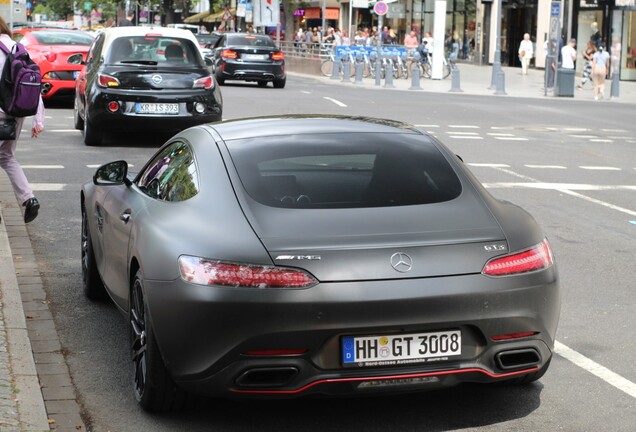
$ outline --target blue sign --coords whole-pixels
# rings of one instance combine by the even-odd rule
[[[559,2],[552,2],[551,5],[551,16],[555,17],[559,17],[560,15],[561,7],[561,3]]]

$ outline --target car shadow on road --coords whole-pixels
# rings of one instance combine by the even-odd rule
[[[409,430],[444,431],[492,425],[526,417],[540,406],[540,396],[544,386],[539,382],[523,386],[493,386],[473,384],[465,384],[454,388],[395,396],[387,396],[327,399],[321,398],[309,398],[289,400],[256,400],[238,401],[205,399],[196,410],[166,416],[161,422],[174,422],[175,429],[186,418],[191,427],[201,422],[202,430],[228,430],[237,431],[248,430],[273,431],[289,430],[318,431],[336,430],[341,431],[362,430],[366,431]]]

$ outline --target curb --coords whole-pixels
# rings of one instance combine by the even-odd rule
[[[13,388],[13,394],[16,404],[18,425],[16,430],[27,431],[49,431],[49,425],[42,392],[40,386],[30,342],[22,301],[5,223],[5,217],[2,213],[2,208],[0,204],[0,217],[4,218],[0,224],[0,285],[0,295],[6,333],[10,372]]]
[[[5,423],[3,416],[6,410],[2,398],[3,394],[0,388],[0,428],[1,432],[27,431],[40,432],[52,430],[60,432],[87,431],[86,426],[81,416],[81,410],[52,315],[28,231],[23,221],[23,216],[8,178],[4,172],[0,171],[0,263],[0,297],[2,301],[0,317],[4,316],[9,362],[8,370],[17,412]],[[0,321],[0,362],[2,357],[3,334]]]

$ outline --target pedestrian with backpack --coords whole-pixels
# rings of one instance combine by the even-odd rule
[[[32,138],[36,138],[44,129],[44,107],[40,94],[41,75],[38,67],[30,59],[24,47],[12,40],[12,33],[4,19],[0,17],[0,166],[4,169],[8,176],[18,199],[24,208],[24,222],[29,223],[37,217],[40,205],[35,197],[23,170],[15,158],[16,146],[25,117],[34,115],[31,132]]]

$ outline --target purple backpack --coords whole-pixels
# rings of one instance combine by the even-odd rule
[[[7,114],[14,117],[26,117],[36,114],[40,98],[41,80],[41,72],[39,66],[32,61],[24,46],[18,42],[10,51],[4,44],[0,43],[0,48],[7,56],[0,80],[0,108]]]

